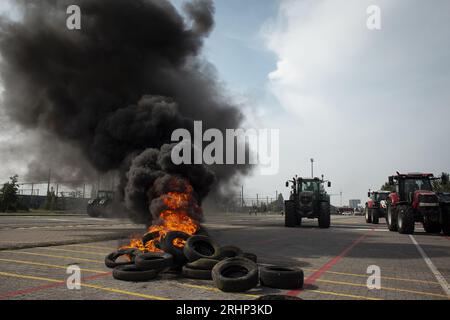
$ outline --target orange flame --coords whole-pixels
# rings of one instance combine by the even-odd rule
[[[198,231],[199,227],[198,223],[191,218],[188,213],[188,209],[190,208],[197,211],[201,210],[192,195],[193,191],[193,187],[189,185],[186,192],[182,193],[178,192],[171,192],[164,194],[161,198],[167,209],[160,213],[160,223],[157,225],[150,226],[147,231],[149,233],[153,233],[157,232],[159,235],[155,240],[148,241],[145,245],[141,239],[137,238],[131,240],[129,245],[122,247],[121,249],[135,248],[143,252],[161,252],[162,250],[157,247],[157,243],[163,239],[168,232],[175,231],[180,231],[190,235],[194,235]],[[185,241],[181,239],[175,239],[173,244],[180,248],[184,247]]]

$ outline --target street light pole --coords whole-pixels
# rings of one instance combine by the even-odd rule
[[[314,164],[314,160],[315,159],[311,158],[311,175],[313,179],[314,177],[314,166],[313,168]]]

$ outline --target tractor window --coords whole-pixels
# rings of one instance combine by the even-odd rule
[[[377,194],[376,199],[378,201],[380,201],[387,200],[387,199],[389,195],[386,193],[379,193],[381,194]]]
[[[423,190],[432,191],[432,187],[429,179],[406,179],[405,182],[405,190],[406,194],[409,194],[418,190]]]
[[[318,191],[318,184],[316,182],[302,181],[301,186],[301,191],[307,191],[314,192]]]

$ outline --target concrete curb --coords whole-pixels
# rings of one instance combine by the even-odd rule
[[[41,242],[30,244],[32,243],[24,244],[15,244],[6,246],[4,245],[0,245],[0,251],[27,249],[39,247],[46,247],[67,245],[89,243],[106,241],[111,240],[117,240],[128,239],[134,234],[129,232],[125,232],[123,233],[119,233],[101,236],[90,237],[80,240],[52,241],[54,242]]]

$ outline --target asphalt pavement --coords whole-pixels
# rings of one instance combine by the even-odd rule
[[[134,224],[126,220],[110,219],[94,219],[83,215],[21,216],[0,216],[0,299],[169,299],[181,299],[198,300],[204,299],[237,300],[255,299],[265,294],[286,294],[298,296],[306,300],[334,299],[343,300],[420,300],[429,299],[436,300],[449,299],[450,265],[450,237],[428,234],[418,225],[414,236],[402,235],[388,231],[382,218],[379,225],[366,224],[363,217],[333,216],[331,229],[319,229],[315,220],[305,221],[303,227],[294,229],[284,228],[282,216],[225,214],[207,217],[205,226],[212,237],[222,245],[237,245],[245,251],[257,254],[260,265],[280,265],[301,267],[305,274],[305,286],[303,290],[278,290],[259,286],[251,291],[240,294],[229,294],[216,289],[211,281],[188,280],[174,274],[165,274],[153,281],[142,283],[121,282],[112,278],[110,270],[104,266],[104,257],[122,244],[133,234],[141,234],[145,226]],[[80,290],[69,290],[66,284],[68,266],[72,265],[80,266],[82,275],[82,286]],[[372,270],[379,270],[381,277],[380,288],[369,289],[367,283]]]

